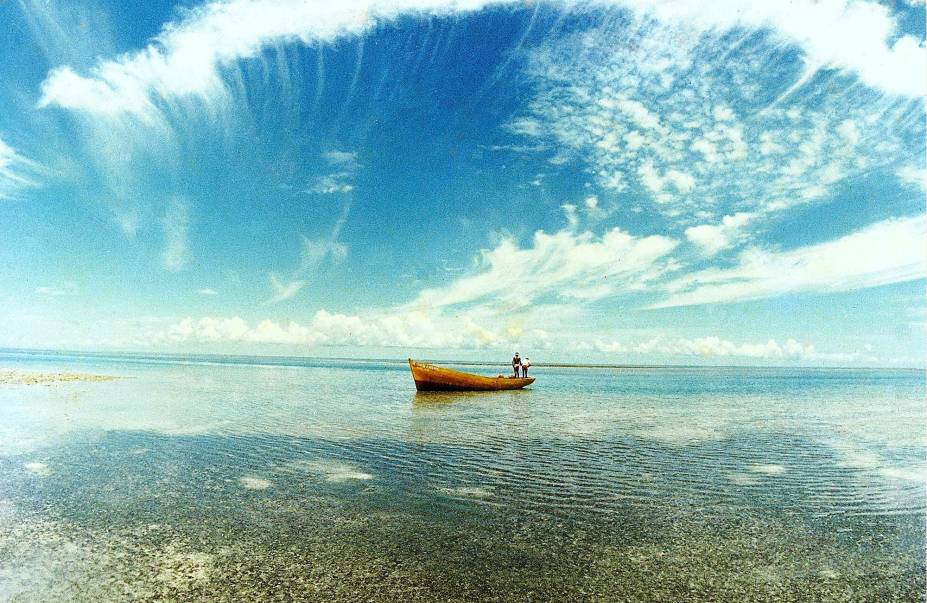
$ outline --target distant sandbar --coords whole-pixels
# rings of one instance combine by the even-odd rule
[[[116,379],[116,377],[105,375],[100,375],[68,372],[50,373],[31,372],[12,370],[6,370],[0,369],[0,385],[49,385],[58,383],[73,382],[93,382],[110,381]]]

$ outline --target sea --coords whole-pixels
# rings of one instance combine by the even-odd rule
[[[0,352],[0,370],[108,374],[114,381],[0,385],[0,601],[925,601],[925,511],[927,507],[927,411],[924,370],[700,367],[531,367],[536,383],[522,391],[474,393],[417,393],[405,361]],[[501,364],[462,368],[491,376],[509,370]]]

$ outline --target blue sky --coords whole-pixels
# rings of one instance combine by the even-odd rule
[[[327,3],[254,0],[149,4],[15,0],[0,5],[0,143],[0,346],[71,349],[498,358],[518,349],[536,359],[607,362],[922,366],[925,346],[925,92],[927,85],[923,3],[832,0],[780,3],[601,1],[594,4],[416,0]]]

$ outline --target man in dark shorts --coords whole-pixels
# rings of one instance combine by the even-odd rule
[[[512,364],[514,375],[516,378],[520,376],[521,360],[517,351],[512,360]]]

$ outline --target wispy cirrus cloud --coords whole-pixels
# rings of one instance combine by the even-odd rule
[[[0,200],[18,198],[23,190],[38,185],[37,176],[41,169],[38,164],[22,156],[0,138]]]
[[[358,167],[357,154],[356,152],[337,150],[333,150],[323,153],[323,156],[330,165],[340,167],[352,172]]]
[[[314,272],[328,259],[340,263],[348,254],[348,246],[339,240],[350,213],[351,206],[350,202],[346,202],[343,206],[340,214],[327,235],[316,238],[302,237],[302,245],[300,262],[296,275],[306,275]],[[343,151],[330,151],[323,155],[328,164],[332,167],[341,170],[334,175],[340,178],[348,179],[354,176],[359,167],[356,153]],[[353,186],[347,189],[339,192],[349,192]]]
[[[356,152],[336,151],[327,152],[323,154],[329,168],[334,170],[329,173],[316,177],[312,184],[305,192],[309,193],[321,194],[348,193],[354,190],[353,179],[359,167]]]
[[[84,76],[67,66],[55,68],[42,85],[39,107],[54,106],[94,114],[111,115],[126,113],[145,119],[159,113],[158,103],[175,98],[196,97],[207,100],[223,97],[227,91],[219,69],[235,61],[255,57],[267,45],[283,43],[323,43],[365,32],[377,24],[402,14],[419,12],[435,14],[477,10],[490,2],[476,0],[460,3],[437,0],[355,1],[332,3],[307,2],[300,0],[232,0],[211,2],[184,12],[181,19],[165,26],[159,35],[144,49],[113,60],[102,60]]]
[[[319,194],[350,193],[355,187],[346,181],[349,176],[346,172],[328,174],[317,177],[312,186],[306,192]]]
[[[554,298],[577,300],[593,300],[609,296],[619,290],[637,290],[675,266],[667,257],[677,244],[675,240],[659,235],[636,237],[616,227],[598,236],[589,231],[579,232],[564,230],[553,233],[536,231],[529,247],[521,247],[513,239],[503,239],[495,248],[482,251],[474,271],[444,287],[426,289],[408,304],[408,308],[425,308],[429,309],[476,304],[491,304],[507,311],[530,305],[539,299]]]
[[[405,13],[445,14],[476,11],[488,5],[506,2],[429,0],[358,1],[335,3],[306,2],[299,0],[232,0],[212,3],[186,11],[179,21],[169,24],[146,48],[113,60],[102,60],[84,76],[65,66],[54,69],[43,84],[40,106],[56,106],[85,112],[109,114],[126,112],[141,116],[155,112],[158,99],[191,96],[207,98],[225,88],[219,68],[240,59],[255,57],[267,44],[329,42],[344,36],[356,35]],[[833,0],[791,3],[786,11],[778,2],[756,2],[747,7],[734,0],[716,2],[708,6],[693,0],[654,3],[637,0],[615,0],[598,5],[630,8],[669,23],[685,23],[696,31],[728,30],[740,27],[771,30],[802,49],[810,66],[831,66],[854,73],[866,84],[893,93],[917,97],[925,91],[925,50],[913,36],[899,36],[890,11],[878,3],[861,0]]]
[[[78,294],[80,290],[76,282],[72,281],[65,281],[59,285],[49,286],[41,286],[36,288],[35,292],[40,295],[45,296],[57,297],[68,296],[73,296]]]
[[[272,297],[265,301],[265,305],[270,304],[276,304],[295,297],[305,285],[305,282],[301,280],[294,280],[284,281],[275,273],[270,273],[269,278],[273,293]]]
[[[688,274],[671,281],[665,287],[672,293],[665,299],[649,307],[654,308],[723,303],[759,299],[795,293],[815,292],[820,293],[846,291],[927,278],[927,214],[913,217],[884,220],[835,240],[781,252],[750,248],[741,253],[735,266],[728,268],[712,268]]]
[[[176,197],[167,202],[165,211],[160,220],[164,240],[162,254],[162,265],[165,270],[176,272],[185,268],[189,262],[191,254],[189,248],[188,238],[189,230],[189,204],[185,198]]]
[[[306,284],[306,280],[315,277],[319,269],[328,262],[333,263],[339,263],[347,257],[348,251],[348,246],[339,240],[343,228],[347,221],[351,207],[350,203],[345,203],[340,214],[328,233],[320,237],[312,238],[302,235],[299,264],[292,272],[288,282],[282,281],[278,275],[273,273],[269,275],[274,294],[264,304],[275,304],[295,297]],[[354,154],[342,153],[349,158],[338,159],[339,162],[348,161],[355,162]]]
[[[111,22],[107,13],[91,3],[75,2],[58,2],[47,0],[18,0],[19,11],[48,64],[53,65],[75,64],[82,67],[92,65],[98,62],[101,56],[114,56],[119,52],[113,41]]]

